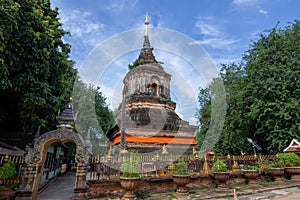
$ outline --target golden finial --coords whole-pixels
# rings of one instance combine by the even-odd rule
[[[206,156],[204,156],[203,170],[203,174],[208,174],[209,172],[209,167],[207,161]]]

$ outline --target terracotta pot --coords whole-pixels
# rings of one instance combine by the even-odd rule
[[[281,182],[283,181],[282,177],[284,174],[284,168],[271,168],[269,169],[271,174],[273,175],[275,183],[276,182]]]
[[[229,181],[230,176],[230,172],[214,172],[213,174],[215,178],[218,182],[218,189],[226,190],[230,188],[228,186],[226,182],[228,179]]]
[[[257,185],[257,179],[259,175],[259,171],[257,170],[243,170],[244,174],[247,178],[249,182],[247,183],[250,185]]]
[[[138,187],[140,183],[141,178],[137,177],[139,178],[125,178],[121,177],[120,179],[121,183],[121,186],[125,189],[125,193],[123,197],[123,199],[128,200],[136,199],[136,194],[135,196],[134,192]]]
[[[291,180],[295,181],[299,181],[300,179],[300,166],[295,166],[293,167],[285,167],[285,171],[291,175]]]
[[[177,188],[176,193],[181,194],[187,194],[188,192],[188,188],[186,186],[190,181],[190,175],[173,175],[173,180],[177,186]]]

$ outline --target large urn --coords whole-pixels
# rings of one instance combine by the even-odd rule
[[[123,199],[128,200],[138,199],[136,197],[136,196],[134,192],[138,187],[140,183],[141,178],[140,177],[134,178],[127,178],[121,177],[120,179],[121,183],[121,186],[125,189],[125,193],[123,197]]]
[[[274,181],[277,182],[282,182],[283,180],[282,178],[284,174],[284,168],[270,168],[270,170],[269,168],[270,172],[274,178]]]
[[[179,194],[187,194],[188,192],[188,188],[186,186],[190,181],[190,175],[173,175],[173,179],[174,183],[178,186],[177,187],[176,193]]]
[[[230,176],[230,172],[213,172],[213,174],[215,178],[218,182],[218,189],[225,190],[227,190],[229,188],[226,182],[227,182],[228,179],[229,181]]]
[[[251,185],[257,185],[258,183],[257,184],[257,179],[259,175],[259,171],[257,170],[243,170],[244,175],[246,176],[248,180],[248,184]]]
[[[291,180],[294,181],[300,181],[300,168],[299,166],[296,166],[292,167],[285,167],[285,171],[289,174],[291,175]]]

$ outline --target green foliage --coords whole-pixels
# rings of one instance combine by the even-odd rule
[[[32,133],[34,133],[39,125],[45,131],[54,129],[56,124],[55,116],[59,108],[63,108],[70,96],[73,82],[77,71],[72,68],[73,62],[69,60],[70,45],[62,41],[62,37],[68,33],[64,31],[58,17],[58,9],[52,9],[50,6],[50,1],[18,0],[1,0],[0,7],[0,85],[1,101],[5,102],[5,107],[0,107],[2,115],[0,120],[1,128],[7,124],[7,120],[14,120],[14,130]],[[16,107],[13,114],[6,107]],[[15,120],[14,116],[19,116]],[[10,102],[11,98],[15,101]]]
[[[299,120],[299,97],[300,91],[299,84],[300,62],[299,47],[300,25],[299,21],[295,21],[295,23],[288,26],[283,29],[275,27],[265,34],[260,34],[259,40],[253,44],[244,59],[247,62],[245,68],[247,75],[246,88],[250,111],[246,114],[252,125],[252,131],[255,136],[261,138],[261,142],[266,146],[268,150],[272,150],[275,152],[281,152],[290,141],[298,136],[300,131]]]
[[[105,98],[100,90],[100,86],[96,88],[90,85],[87,85],[79,80],[75,82],[73,96],[74,112],[77,113],[76,130],[79,133],[85,138],[89,129],[90,129],[91,138],[91,142],[93,146],[93,153],[97,154],[104,150],[100,148],[99,143],[103,144],[107,141],[105,136],[108,131],[114,124],[114,118],[111,110],[109,109]]]
[[[234,63],[226,65],[222,65],[220,76],[225,85],[226,93],[226,101],[227,109],[224,127],[218,143],[214,146],[213,150],[218,154],[237,154],[242,150],[248,152],[252,152],[252,146],[245,140],[250,137],[255,140],[260,146],[264,147],[262,153],[268,154],[271,150],[274,153],[281,152],[289,143],[293,139],[298,137],[300,133],[300,99],[298,98],[300,95],[300,51],[298,47],[300,46],[300,23],[297,19],[296,21],[283,28],[276,27],[259,35],[256,41],[251,44],[249,49],[246,53],[241,64]],[[197,114],[201,127],[197,137],[198,148],[202,145],[211,125],[211,99],[209,86],[200,89],[199,96],[199,104],[200,108]]]
[[[174,170],[173,174],[178,175],[189,175],[188,167],[186,163],[183,159],[179,160],[178,162],[174,163]]]
[[[128,65],[128,69],[131,70],[136,67],[143,64],[144,63],[144,59],[139,59],[141,60],[136,59],[133,63]]]
[[[269,166],[271,167],[269,168],[283,168],[284,166],[284,165],[283,161],[279,160],[275,160],[277,161],[272,161]]]
[[[136,178],[140,177],[141,171],[141,166],[140,161],[136,155],[135,154],[131,152],[129,157],[126,158],[125,162],[122,163],[120,167],[120,170],[122,174],[121,177],[128,178]]]
[[[225,172],[229,171],[225,162],[221,160],[220,161],[219,159],[215,161],[212,167],[212,171],[215,172]]]
[[[259,167],[260,171],[264,172],[268,172],[269,170],[270,167],[271,169],[271,162],[267,160],[261,160],[263,161],[259,161]]]
[[[15,164],[10,160],[8,160],[8,161],[4,163],[2,167],[0,167],[0,179],[6,179],[14,175],[14,174],[16,170]]]
[[[294,153],[280,153],[278,158],[280,158],[278,159],[284,163],[282,164],[286,167],[295,166],[300,166],[300,159],[298,155]]]
[[[246,165],[244,168],[244,170],[259,170],[259,167],[257,166]]]

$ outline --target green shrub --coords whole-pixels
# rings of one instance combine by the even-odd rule
[[[176,163],[174,163],[174,167],[175,171],[174,170],[173,174],[178,175],[189,175],[188,167],[185,162],[184,160],[180,160]]]
[[[229,171],[226,164],[221,160],[216,160],[213,165],[212,170],[214,172],[225,172]]]
[[[283,161],[279,160],[275,161],[274,161],[270,163],[270,168],[280,168],[284,167],[284,165]]]
[[[15,164],[10,160],[9,160],[1,167],[0,168],[0,179],[6,179],[14,175],[14,174],[16,170]]]
[[[280,153],[278,157],[280,161],[282,161],[284,166],[286,167],[295,166],[300,166],[300,159],[298,155],[294,153]]]
[[[131,153],[131,156],[126,159],[126,161],[121,164],[120,169],[122,174],[121,177],[126,178],[136,178],[140,177],[141,171],[141,165],[136,155]]]
[[[258,166],[254,166],[246,165],[244,168],[244,170],[259,170],[259,167]]]

